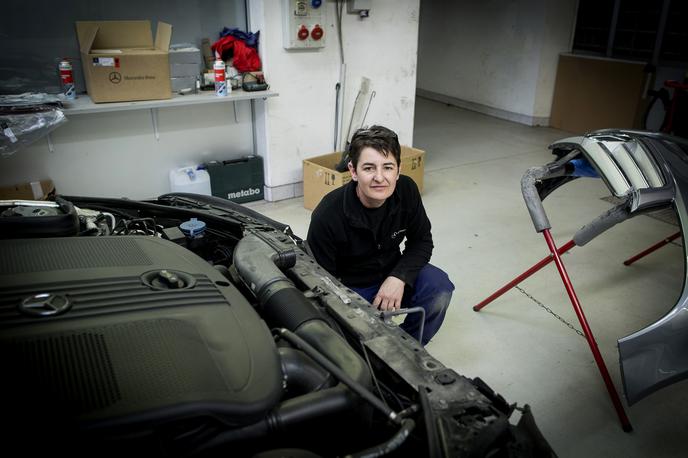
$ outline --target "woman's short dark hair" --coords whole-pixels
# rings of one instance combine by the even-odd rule
[[[368,128],[362,128],[357,130],[354,134],[350,143],[348,153],[349,159],[354,167],[357,167],[358,162],[361,151],[366,147],[370,147],[381,153],[386,157],[390,154],[395,158],[398,167],[400,166],[401,158],[401,150],[397,135],[396,133],[385,127],[376,125]]]

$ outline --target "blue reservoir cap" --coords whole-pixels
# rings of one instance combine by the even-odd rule
[[[180,224],[179,229],[186,235],[191,237],[195,237],[201,235],[205,231],[206,227],[205,223],[195,218],[191,218],[191,219]]]

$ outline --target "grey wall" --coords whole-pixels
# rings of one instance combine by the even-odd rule
[[[246,29],[246,15],[244,0],[119,0],[115,1],[97,0],[68,0],[64,1],[46,0],[3,0],[3,11],[0,17],[0,93],[15,93],[28,91],[59,92],[59,82],[57,66],[61,58],[71,58],[75,68],[77,91],[85,91],[81,69],[79,53],[74,23],[78,21],[95,20],[151,20],[155,34],[155,25],[159,20],[173,25],[172,43],[190,42],[199,46],[202,38],[216,39],[224,26]]]

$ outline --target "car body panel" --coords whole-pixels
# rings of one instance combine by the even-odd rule
[[[688,213],[686,206],[688,193],[688,144],[686,140],[661,134],[627,130],[601,130],[583,136],[567,138],[551,144],[550,148],[561,153],[577,150],[592,164],[615,197],[628,200],[629,217],[663,207],[674,207],[682,234],[685,238]],[[629,404],[633,404],[659,389],[688,377],[688,291],[684,268],[683,289],[677,303],[660,319],[646,327],[618,340],[619,355],[625,393]],[[686,258],[684,243],[684,267]]]

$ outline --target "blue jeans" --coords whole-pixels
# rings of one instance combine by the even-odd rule
[[[455,287],[445,272],[431,264],[427,264],[420,271],[412,289],[406,285],[402,302],[402,308],[407,308],[421,306],[425,311],[425,318],[422,344],[426,345],[438,331],[443,321]],[[400,327],[410,335],[418,339],[420,331],[421,317],[417,312],[408,315]],[[365,287],[349,287],[354,291],[371,303],[380,288],[381,283]]]

